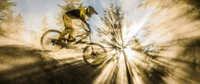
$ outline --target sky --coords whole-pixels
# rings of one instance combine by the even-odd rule
[[[25,22],[25,24],[28,29],[32,29],[39,28],[41,25],[42,20],[45,15],[47,16],[48,23],[50,26],[51,27],[56,27],[55,17],[54,19],[54,17],[59,13],[60,9],[57,5],[57,4],[61,4],[65,3],[61,0],[38,0],[40,1],[36,0],[9,0],[17,3],[17,6],[13,7],[13,8],[16,12],[17,13],[21,13],[23,15]]]
[[[40,29],[42,24],[42,20],[46,14],[47,18],[47,21],[49,25],[50,29],[59,29],[61,28],[56,25],[56,21],[55,18],[57,15],[61,10],[57,5],[60,4],[60,5],[64,5],[66,3],[62,0],[9,0],[17,3],[17,6],[16,6],[12,8],[16,11],[16,15],[17,13],[21,13],[23,16],[25,21],[25,25],[27,30],[34,30],[36,31]],[[88,6],[89,5],[93,6],[98,13],[98,15],[94,15],[89,22],[91,26],[91,27],[96,29],[97,27],[102,26],[102,21],[101,23],[100,17],[103,17],[104,12],[103,11],[104,8],[109,8],[110,3],[114,3],[122,6],[122,10],[125,14],[124,25],[128,25],[130,26],[132,30],[130,31],[135,31],[135,33],[143,27],[144,25],[148,20],[149,15],[153,12],[152,11],[151,9],[145,9],[137,8],[138,5],[144,1],[142,0],[82,0],[84,6]]]
[[[66,3],[62,0],[39,0],[41,1],[33,0],[9,0],[17,3],[17,6],[13,7],[14,11],[15,9],[16,14],[19,13],[21,13],[23,16],[25,20],[25,24],[28,29],[40,28],[39,27],[41,26],[41,22],[45,15],[47,16],[48,23],[50,26],[50,27],[54,28],[58,28],[57,24],[56,26],[56,22],[55,18],[57,15],[61,10],[57,5],[60,4],[60,5],[64,5]],[[99,11],[104,12],[102,11],[104,10],[99,8],[103,8],[101,7],[103,6],[98,4],[99,0],[98,2],[95,2],[91,0],[82,0],[86,6],[90,5],[94,6],[97,11]],[[102,15],[104,14],[102,13],[98,13]]]
[[[17,2],[17,6],[16,6],[12,8],[17,12],[15,13],[21,13],[24,17],[26,26],[33,28],[38,27],[39,27],[40,24],[42,19],[45,15],[47,15],[50,26],[56,27],[56,23],[54,17],[61,11],[59,7],[56,5],[59,4],[63,5],[66,4],[62,1],[64,0],[39,0],[41,1],[33,0],[9,0],[12,1]],[[145,11],[143,10],[138,10],[137,7],[143,0],[123,0],[119,1],[115,0],[82,0],[83,4],[87,6],[90,5],[91,5],[96,9],[99,14],[100,17],[103,17],[103,8],[108,8],[111,2],[121,4],[123,7],[124,12],[125,10],[126,15],[129,15],[126,17],[132,17],[128,19],[137,20],[141,19],[141,15],[142,16],[145,14]],[[144,13],[140,13],[143,12],[144,12]]]

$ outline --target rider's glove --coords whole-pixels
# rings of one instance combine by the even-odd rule
[[[87,27],[89,27],[91,26],[87,23],[85,23]]]
[[[90,28],[90,25],[87,23],[85,23],[88,28]],[[87,29],[85,30],[89,32],[91,30]]]

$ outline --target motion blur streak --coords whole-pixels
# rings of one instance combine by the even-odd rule
[[[189,3],[191,2],[186,0],[176,1],[171,0],[167,1],[145,0],[143,2],[136,5],[140,8],[136,9],[131,6],[132,10],[127,11],[130,7],[126,8],[127,4],[131,2],[138,2],[134,0],[125,0],[121,6],[124,11],[130,15],[138,15],[136,13],[142,13],[136,10],[142,10],[140,9],[146,7],[145,11],[149,9],[153,11],[147,11],[146,15],[144,14],[140,21],[129,20],[126,18],[131,18],[135,16],[125,16],[124,21],[130,23],[124,23],[122,30],[123,34],[122,35],[124,44],[119,46],[126,46],[123,50],[118,52],[125,52],[125,54],[118,55],[120,59],[116,59],[118,64],[116,68],[115,62],[110,62],[104,70],[98,77],[94,83],[110,83],[125,84],[129,83],[140,84],[158,84],[162,83],[173,84],[196,84],[200,83],[200,81],[198,80],[200,72],[200,66],[199,68],[200,63],[199,46],[200,48],[199,41],[200,31],[199,27],[200,23],[198,17],[200,16],[198,12],[198,6]],[[114,75],[112,74],[117,74],[117,78],[115,77],[109,78]],[[115,68],[119,71],[116,73],[114,72]],[[116,81],[114,82],[111,81],[116,79]],[[130,11],[135,11],[131,13]],[[200,3],[200,2],[196,1],[196,2]]]
[[[105,17],[97,20],[99,20],[95,25],[102,29],[103,37],[105,43],[105,47],[108,51],[108,59],[101,66],[93,67],[85,63],[82,58],[82,51],[71,49],[63,49],[62,51],[55,53],[47,53],[35,48],[24,46],[17,44],[14,45],[0,46],[0,77],[1,75],[0,83],[6,84],[15,84],[19,83],[32,84],[67,84],[71,83],[76,84],[144,84],[200,84],[200,37],[200,11],[200,5],[198,0],[111,0],[107,1],[103,0],[101,2],[102,7],[108,7]],[[115,8],[115,6],[121,8],[122,12],[118,13],[114,10],[110,9],[111,7]],[[122,23],[118,20],[121,16],[116,17],[119,13],[124,17]],[[1,45],[6,42],[0,42]],[[94,2],[99,0],[93,0]],[[96,19],[99,16],[95,16]]]

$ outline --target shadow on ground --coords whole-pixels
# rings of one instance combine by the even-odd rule
[[[100,68],[95,67],[91,67],[84,63],[84,61],[79,59],[71,58],[63,59],[58,61],[58,60],[51,58],[51,56],[47,53],[43,52],[39,49],[35,49],[31,47],[23,45],[7,45],[3,46],[0,46],[0,84],[73,84],[91,84],[93,79],[98,75],[101,70]],[[63,62],[74,59],[72,60],[75,60],[69,63],[63,63]],[[59,64],[61,60],[63,64]]]

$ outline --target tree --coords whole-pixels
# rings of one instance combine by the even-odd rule
[[[200,12],[199,14],[200,6],[199,0],[164,0],[166,1],[162,0],[163,1],[159,0],[145,0],[145,2],[138,7],[148,7],[153,6],[160,9],[161,12],[163,9],[169,9],[169,10],[173,8],[177,11],[177,10],[181,12],[179,13],[191,13],[189,14],[196,13],[194,14],[198,16],[196,16],[199,20],[200,16]]]
[[[133,82],[132,78],[133,76],[133,72],[132,72],[130,64],[127,59],[127,55],[125,51],[124,52],[125,46],[123,36],[123,27],[122,29],[123,23],[122,25],[124,18],[124,14],[122,10],[121,11],[121,6],[114,5],[113,3],[112,3],[109,8],[104,9],[104,17],[100,19],[104,22],[105,27],[101,28],[97,28],[99,29],[97,30],[101,39],[100,41],[105,44],[111,48],[111,52],[113,50],[117,51],[113,54],[112,55],[113,58],[114,56],[117,61],[117,65],[119,63],[119,59],[118,59],[121,54],[124,56],[124,62],[126,69],[126,74],[128,82],[128,83],[132,84]]]
[[[11,30],[12,32],[12,28],[10,27],[13,27],[14,15],[13,17],[14,12],[11,8],[14,6],[16,6],[16,3],[14,2],[10,2],[7,0],[1,0],[0,3],[0,34],[2,35],[6,35],[10,33]]]
[[[42,32],[43,32],[47,31],[49,28],[49,26],[47,20],[47,16],[45,15],[42,20],[42,30],[41,28]]]
[[[153,14],[151,15],[155,16],[152,18],[157,18],[162,21],[152,24],[146,29],[152,32],[148,35],[147,39],[152,36],[154,35],[158,35],[159,37],[155,39],[161,39],[161,41],[163,37],[169,37],[170,39],[164,42],[160,43],[158,41],[159,46],[162,46],[158,53],[154,55],[152,61],[148,62],[151,63],[157,66],[159,65],[163,66],[164,70],[165,71],[165,76],[169,76],[171,77],[173,76],[174,78],[170,79],[178,83],[197,83],[200,81],[195,79],[197,78],[196,74],[199,74],[199,67],[198,69],[199,64],[199,60],[195,60],[199,58],[199,37],[200,35],[198,29],[199,31],[199,25],[200,14],[199,9],[200,11],[200,5],[198,0],[145,0],[145,2],[139,7],[154,7],[157,11]],[[179,74],[181,70],[185,70],[183,73],[187,75],[176,75]],[[168,53],[171,53],[172,51],[174,54],[172,58]],[[152,67],[156,70],[158,70],[161,68],[159,67]],[[175,48],[173,47],[179,47],[183,48],[183,52],[181,49]],[[178,81],[183,79],[183,78],[187,80],[182,81]],[[153,62],[155,61],[161,61],[159,62]],[[164,82],[168,83],[170,82],[166,81]],[[169,52],[167,53],[162,53],[164,52]],[[183,66],[178,66],[180,65],[185,65]],[[155,75],[156,73],[152,74]]]
[[[16,6],[16,3],[14,2],[8,2],[8,0],[1,0],[0,3],[0,22],[1,22],[7,19],[6,15],[7,15],[9,10],[13,10],[11,8],[12,6]]]
[[[122,32],[122,22],[124,18],[123,14],[121,10],[121,7],[117,6],[113,4],[111,4],[110,8],[105,9],[104,11],[105,13],[104,12],[104,17],[100,19],[104,22],[105,26],[104,28],[98,28],[98,30],[97,30],[99,34],[100,38],[101,36],[102,38],[100,41],[115,49],[121,47],[122,47],[123,43]]]
[[[17,34],[20,34],[22,30],[23,31],[25,29],[24,20],[23,16],[22,16],[20,12],[15,18],[15,27],[13,28]]]
[[[155,81],[155,79],[161,79],[161,75],[165,75],[165,71],[167,71],[167,67],[157,64],[154,65],[164,68],[162,67],[165,67],[164,69],[156,68],[150,66],[152,62],[151,62],[155,54],[153,53],[157,53],[160,49],[156,44],[142,45],[138,35],[137,35],[138,33],[130,39],[127,40],[129,40],[128,43],[125,44],[125,39],[123,38],[125,34],[121,33],[123,32],[123,26],[124,14],[122,10],[121,11],[121,7],[113,4],[110,4],[112,5],[108,8],[104,9],[104,17],[100,19],[104,22],[105,27],[98,28],[98,30],[97,30],[101,39],[100,41],[118,52],[115,53],[119,52],[123,54],[126,68],[126,72],[128,83],[133,84],[131,83],[136,83],[134,79],[138,78],[134,76],[138,76],[135,74],[133,74],[134,68],[135,66],[139,68],[137,69],[142,71],[140,72],[144,72],[143,76],[146,77],[150,76],[149,77],[149,79],[143,79],[143,77],[140,78],[144,80],[139,81],[142,82],[146,83],[146,80],[151,81]],[[131,57],[132,53],[130,53],[131,50],[131,52],[133,51],[141,54],[144,57],[134,57],[146,65],[141,66],[139,63],[133,61],[129,61],[131,60],[127,58],[130,57]],[[160,80],[156,82],[159,83],[163,82],[163,80]],[[130,50],[128,53],[127,50]],[[119,53],[118,56],[120,56]],[[137,72],[136,70],[135,72]],[[149,69],[146,69],[147,68]],[[159,74],[160,73],[162,74]]]

